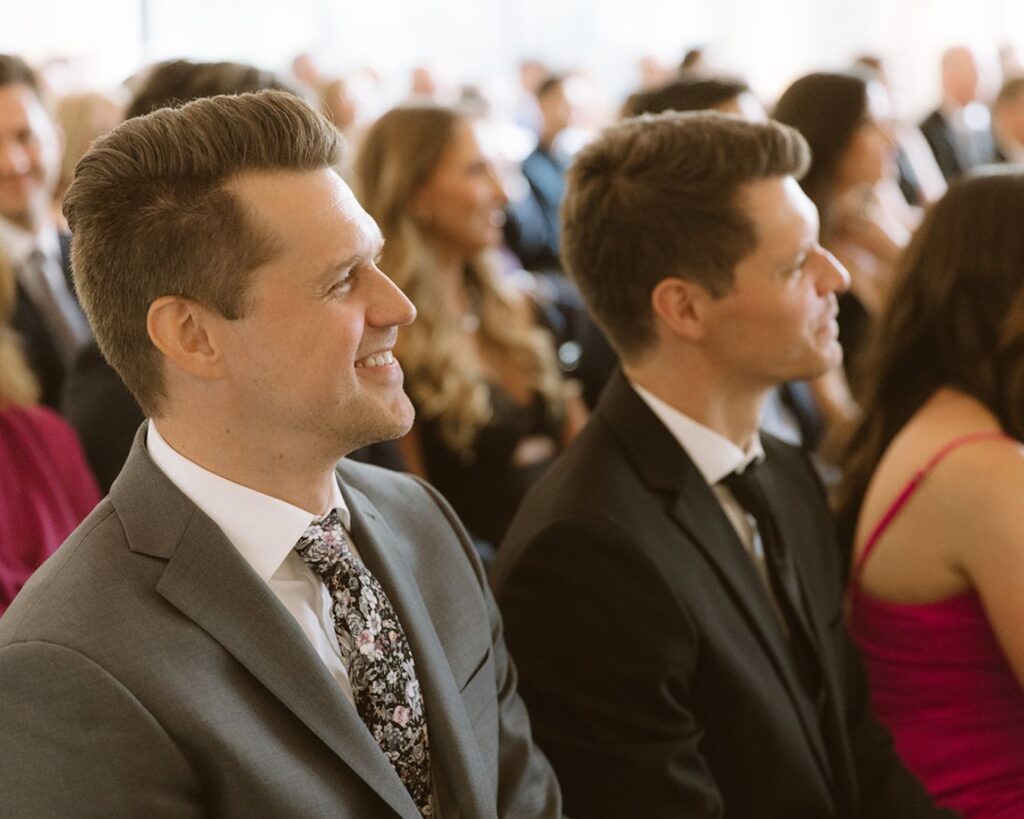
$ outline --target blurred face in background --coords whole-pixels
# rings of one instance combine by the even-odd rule
[[[63,146],[61,134],[33,89],[24,83],[11,83],[0,87],[0,217],[33,232],[45,218],[52,194],[56,186]]]
[[[956,105],[964,106],[977,99],[980,81],[980,74],[977,59],[972,50],[962,47],[951,49],[944,55],[942,65],[942,85],[945,96]]]
[[[456,126],[450,141],[433,173],[414,199],[413,215],[415,220],[434,240],[446,254],[467,261],[485,249],[496,246],[501,242],[504,211],[508,198],[491,161],[482,149],[479,137],[471,122],[462,119]]]
[[[538,103],[544,123],[544,131],[549,134],[556,134],[573,124],[575,117],[574,107],[566,89],[566,81],[558,83],[539,98]]]
[[[851,136],[836,167],[836,182],[841,187],[852,187],[860,185],[872,185],[893,174],[893,143],[886,125],[890,115],[890,107],[887,93],[881,83],[874,81],[867,86],[867,103],[863,119]]]

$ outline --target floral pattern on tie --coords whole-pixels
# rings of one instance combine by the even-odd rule
[[[302,559],[325,583],[332,597],[332,614],[343,660],[348,672],[357,711],[402,780],[423,816],[431,816],[431,776],[429,746],[424,706],[410,646],[396,614],[382,587],[365,566],[349,549],[344,531],[336,510],[308,526],[295,548]]]

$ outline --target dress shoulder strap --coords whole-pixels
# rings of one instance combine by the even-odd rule
[[[901,490],[873,530],[867,540],[864,547],[853,568],[853,582],[858,583],[864,564],[874,549],[880,537],[915,493],[923,480],[946,456],[959,447],[977,441],[995,439],[1011,439],[1008,435],[1001,431],[988,430],[961,435],[944,444],[928,461],[925,465],[916,472]]]

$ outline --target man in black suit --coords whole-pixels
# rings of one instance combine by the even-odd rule
[[[804,454],[756,430],[764,396],[778,383],[812,377],[840,364],[835,293],[848,285],[848,274],[818,243],[818,214],[795,180],[809,164],[809,148],[796,132],[777,123],[755,124],[712,113],[666,114],[617,124],[582,152],[570,170],[563,216],[563,253],[570,272],[623,361],[585,430],[529,494],[501,548],[493,580],[538,740],[562,781],[567,814],[580,817],[898,817],[934,816],[936,809],[894,755],[889,736],[870,715],[863,676],[842,623],[839,554],[821,486]]]
[[[59,233],[51,211],[52,197],[57,184],[63,139],[42,101],[36,76],[20,57],[0,54],[0,250],[16,271],[17,289],[13,326],[21,334],[29,363],[40,383],[43,403],[56,408],[64,375],[78,351],[92,338],[88,325],[77,302],[71,280],[68,236]]]
[[[939,107],[921,122],[920,129],[934,154],[937,164],[948,182],[974,166],[992,161],[993,150],[988,111],[977,99],[979,84],[979,71],[976,57],[971,49],[962,46],[946,49],[941,59],[942,100]]]

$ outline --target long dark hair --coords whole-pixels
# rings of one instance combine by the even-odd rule
[[[879,320],[866,352],[863,415],[848,441],[842,463],[844,475],[837,498],[840,527],[848,546],[851,542],[863,496],[876,466],[896,434],[939,387],[952,387],[973,397],[994,412],[1006,433],[1024,441],[1024,233],[1019,222],[1024,209],[1024,173],[1002,171],[983,173],[953,183],[943,198],[931,208],[899,262],[891,297]]]
[[[823,235],[827,235],[831,223],[832,199],[836,171],[840,161],[855,132],[863,124],[868,113],[868,75],[855,72],[839,73],[818,72],[803,76],[790,85],[777,102],[773,118],[798,130],[807,141],[811,149],[812,159],[810,167],[801,181],[802,188],[817,207],[822,221]]]

